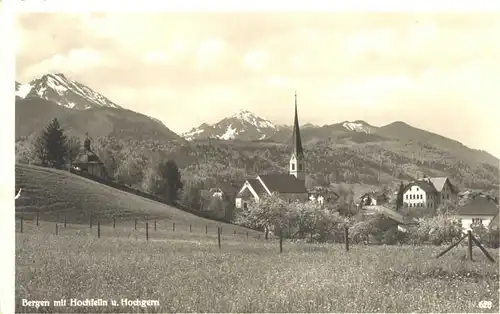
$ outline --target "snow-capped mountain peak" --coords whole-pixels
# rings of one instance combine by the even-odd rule
[[[342,123],[342,126],[346,129],[350,131],[357,132],[361,132],[368,133],[368,134],[372,133],[372,128],[368,125],[367,124],[362,122],[363,121],[356,121],[352,122],[348,121],[346,121]]]
[[[22,98],[33,97],[37,97],[49,100],[68,108],[83,110],[98,107],[122,108],[107,98],[88,87],[78,82],[67,77],[61,73],[43,75],[39,78],[33,80],[28,84],[16,84],[16,96]]]
[[[214,138],[225,140],[235,139],[246,140],[261,140],[272,137],[279,128],[269,120],[262,118],[247,110],[241,110],[228,117],[223,119],[215,124],[209,125],[205,123],[183,134],[184,138],[188,140]]]
[[[247,110],[241,110],[234,114],[233,114],[231,118],[234,118],[239,120],[244,121],[258,128],[271,128],[276,129],[276,125],[270,121],[259,117]]]

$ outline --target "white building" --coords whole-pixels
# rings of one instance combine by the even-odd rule
[[[494,200],[486,196],[478,195],[473,199],[463,206],[459,208],[456,217],[461,220],[462,227],[464,231],[469,230],[473,224],[478,223],[482,224],[484,227],[488,228],[492,222],[493,219],[498,216],[499,211],[498,204],[496,204]]]
[[[415,207],[435,209],[443,202],[447,200],[456,200],[458,193],[457,189],[453,186],[448,178],[444,177],[436,177],[434,178],[423,178],[410,183],[405,187],[403,195],[403,205],[406,207]]]

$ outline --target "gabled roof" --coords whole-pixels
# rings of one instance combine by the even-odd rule
[[[294,176],[289,174],[267,174],[265,175],[260,175],[259,177],[266,186],[271,192],[286,193],[309,193],[305,187],[304,181],[298,179]]]
[[[258,179],[248,179],[247,181],[256,193],[260,196],[266,194],[267,194],[267,192]],[[241,192],[238,193],[238,196],[245,196],[245,191]]]
[[[265,188],[258,179],[249,179],[248,181],[254,190],[259,196],[262,195],[267,194],[267,192],[265,189]]]
[[[383,197],[388,198],[388,196],[383,191],[380,191],[376,192],[368,192],[362,195],[361,198],[363,198],[369,195],[371,196],[369,197],[380,198],[378,197]]]
[[[418,221],[416,219],[405,216],[400,213],[397,212],[384,206],[378,205],[371,205],[369,206],[363,206],[362,209],[364,210],[363,214],[371,214],[378,213],[399,223],[405,225],[418,224]]]
[[[494,216],[498,214],[499,210],[498,206],[491,200],[486,197],[479,196],[470,201],[466,204],[459,208],[457,215],[472,216],[477,215]]]
[[[408,184],[405,188],[403,193],[404,193],[409,190],[412,186],[417,186],[423,190],[427,193],[435,193],[437,192],[433,184],[430,183],[425,180],[418,180]]]
[[[437,192],[441,192],[447,180],[447,177],[432,177],[434,178],[429,178],[429,179],[434,186],[437,191]]]

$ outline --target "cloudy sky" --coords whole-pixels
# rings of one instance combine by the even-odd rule
[[[300,123],[330,124],[346,120],[364,120],[378,127],[397,120],[459,140],[470,147],[484,149],[500,157],[500,148],[498,144],[500,101],[500,14],[442,13],[349,13],[166,13],[112,13],[108,14],[58,13],[26,13],[18,16],[16,26],[19,33],[17,47],[16,80],[25,83],[48,72],[61,72],[94,89],[124,107],[156,117],[177,133],[184,132],[204,122],[212,123],[245,108],[277,123],[292,123],[294,90],[298,91]]]

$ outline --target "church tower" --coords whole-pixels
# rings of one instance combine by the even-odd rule
[[[297,95],[295,91],[295,113],[293,129],[292,138],[293,145],[292,148],[292,153],[289,164],[289,173],[297,178],[297,179],[305,181],[305,161],[303,149],[301,140],[299,123],[298,119],[297,104]]]

